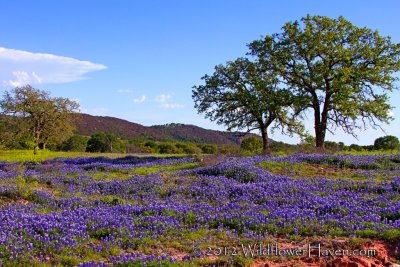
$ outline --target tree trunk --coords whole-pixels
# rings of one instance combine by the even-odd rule
[[[324,145],[326,129],[323,129],[320,124],[317,129],[316,127],[315,133],[316,135],[316,148],[323,151],[324,149]]]
[[[315,138],[316,146],[317,150],[324,151],[324,144],[326,131],[327,119],[327,108],[326,110],[327,105],[324,105],[324,108],[322,114],[320,112],[320,103],[316,94],[314,92],[313,97],[314,121],[315,134]]]
[[[43,145],[42,149],[45,150],[46,146],[46,143],[43,143]]]
[[[34,154],[36,155],[38,153],[39,145],[40,132],[36,130],[35,133],[35,139]]]
[[[320,117],[318,113],[318,120],[316,121],[316,125],[315,129],[316,131],[316,145],[317,149],[322,151],[323,152],[325,148],[324,144],[326,133],[328,117],[328,110],[330,103],[330,94],[326,94],[324,105],[321,116]]]
[[[269,155],[270,153],[269,141],[267,129],[262,127],[260,128],[263,144],[263,149],[262,154],[265,155]]]
[[[321,122],[316,122],[315,125],[315,130],[316,144],[316,148],[319,150],[324,151],[325,148],[324,145],[326,134],[327,122],[327,118],[326,114],[322,114],[322,118]]]

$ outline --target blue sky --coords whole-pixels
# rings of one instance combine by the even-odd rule
[[[145,125],[163,124],[172,122],[192,124],[207,128],[223,130],[224,126],[219,126],[207,120],[196,112],[191,96],[191,86],[201,84],[200,76],[213,73],[214,66],[244,55],[247,51],[246,44],[264,35],[279,32],[285,22],[299,19],[308,14],[335,17],[342,15],[356,25],[377,29],[383,35],[390,35],[394,42],[400,43],[400,32],[398,25],[400,1],[305,1],[178,1],[75,1],[22,1],[14,0],[0,2],[0,93],[24,83],[31,83],[37,88],[49,91],[54,95],[78,100],[84,112],[96,115],[114,116]],[[368,130],[359,133],[359,141],[339,131],[333,136],[329,135],[326,139],[348,143],[372,144],[375,138],[385,134],[380,131]],[[400,136],[399,107],[392,110],[397,119],[385,128],[388,134]],[[272,138],[295,144],[298,139],[276,134]],[[396,107],[400,102],[400,92],[393,92],[391,96],[391,104]],[[311,117],[306,123],[307,128],[313,132]]]

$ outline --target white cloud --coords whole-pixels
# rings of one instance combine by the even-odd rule
[[[136,98],[132,101],[135,103],[143,103],[145,101],[146,97],[147,96],[142,95],[144,96],[141,96],[140,98]]]
[[[155,97],[154,101],[158,103],[161,103],[160,107],[168,109],[172,109],[183,108],[184,106],[185,105],[174,103],[169,103],[172,96],[169,94],[162,94]]]
[[[161,103],[165,103],[169,98],[170,100],[171,96],[170,94],[163,94],[156,96],[154,100],[156,102]]]
[[[132,90],[128,89],[121,89],[117,90],[117,93],[132,93]]]
[[[33,72],[30,74],[24,71],[13,71],[12,74],[14,76],[13,80],[3,81],[3,83],[7,84],[13,87],[16,87],[28,84],[40,84],[42,83],[42,79],[34,72]]]
[[[184,105],[173,103],[165,103],[161,105],[163,106],[161,107],[168,109],[172,109],[183,108],[184,106]]]
[[[27,51],[6,48],[0,47],[0,85],[14,87],[29,84],[58,83],[64,83],[76,81],[84,79],[84,75],[89,72],[106,69],[106,66],[87,61],[83,61],[73,58],[42,53],[34,53]]]

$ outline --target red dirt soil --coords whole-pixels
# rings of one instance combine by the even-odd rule
[[[359,249],[372,250],[376,251],[376,256],[334,256],[329,258],[319,257],[303,257],[295,259],[291,259],[283,257],[276,259],[266,260],[260,259],[255,261],[249,267],[256,267],[260,266],[265,267],[304,267],[318,267],[322,266],[329,267],[376,267],[383,266],[400,267],[400,265],[395,263],[395,259],[391,257],[390,251],[394,251],[387,245],[381,241],[370,240],[365,244],[360,246]],[[337,244],[332,247],[332,243],[328,241],[318,241],[325,249],[347,249],[352,250],[345,245],[349,240],[341,240],[333,242]],[[279,243],[280,248],[288,248],[293,247],[293,245]]]

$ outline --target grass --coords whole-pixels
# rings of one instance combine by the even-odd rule
[[[348,169],[333,167],[325,164],[325,165],[302,163],[291,164],[287,162],[281,162],[265,161],[261,163],[260,162],[259,166],[275,174],[284,175],[295,178],[311,178],[324,177],[332,179],[341,178],[350,178],[358,180],[359,179],[365,179],[365,176],[357,173],[357,170],[352,169]]]
[[[379,164],[376,169],[366,168],[357,168],[343,167],[326,164],[308,163],[300,163],[278,162],[268,160],[258,163],[260,167],[274,174],[288,176],[294,178],[318,178],[339,179],[362,180],[367,180],[384,181],[400,175],[399,170],[392,170],[389,168],[399,166],[399,163],[392,162]]]
[[[39,162],[50,159],[60,157],[104,157],[115,158],[124,157],[129,155],[143,157],[153,156],[156,157],[168,157],[173,156],[177,157],[186,156],[183,154],[137,154],[115,153],[100,153],[78,152],[65,152],[61,151],[39,150],[38,155],[34,155],[32,150],[0,150],[0,161],[19,162],[30,161]]]
[[[357,151],[353,150],[349,151],[340,151],[334,154],[341,154],[358,155],[382,155],[395,154],[399,154],[400,152],[400,150],[394,149],[396,150],[380,150],[366,151],[368,150]]]

